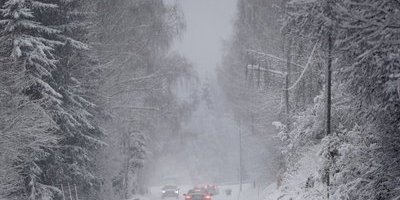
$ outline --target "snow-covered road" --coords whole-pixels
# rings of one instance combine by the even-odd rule
[[[264,199],[262,193],[263,192],[256,187],[255,189],[252,184],[243,184],[242,188],[242,192],[240,192],[240,186],[237,184],[233,185],[220,185],[219,188],[219,195],[217,195],[213,196],[213,200],[260,200]],[[144,197],[137,197],[130,199],[133,200],[137,199],[144,200],[161,200],[161,187],[151,187],[150,189],[150,193],[148,196]],[[180,194],[179,200],[184,200],[184,198],[182,194],[186,193],[190,189],[194,187],[192,186],[179,186],[181,191],[181,196]],[[226,194],[225,191],[230,189],[233,192],[229,195]],[[170,198],[170,200],[175,200],[175,198]],[[169,200],[167,197],[165,200]]]

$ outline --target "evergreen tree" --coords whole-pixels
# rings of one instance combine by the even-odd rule
[[[94,155],[100,146],[105,144],[100,140],[102,133],[96,123],[94,114],[98,114],[98,108],[93,102],[97,96],[95,95],[97,78],[95,72],[91,73],[96,66],[95,60],[91,55],[88,45],[82,42],[87,40],[88,34],[88,16],[83,9],[83,2],[79,1],[61,1],[58,1],[59,8],[58,9],[41,16],[46,22],[48,26],[55,27],[60,30],[62,34],[57,39],[63,41],[63,45],[58,47],[55,54],[58,58],[57,69],[53,71],[54,83],[59,93],[63,95],[63,103],[62,108],[66,111],[63,113],[59,113],[54,116],[57,120],[60,130],[60,144],[62,148],[56,152],[53,158],[49,160],[51,177],[61,184],[68,182],[78,185],[81,191],[88,193],[92,189],[99,188],[99,180],[94,174]]]
[[[338,43],[343,57],[340,61],[340,80],[345,83],[347,92],[354,95],[352,103],[354,107],[358,108],[356,113],[357,118],[364,120],[363,126],[368,127],[373,123],[372,129],[377,140],[377,145],[378,149],[375,153],[375,158],[379,164],[377,169],[368,171],[368,176],[378,177],[372,182],[375,186],[374,199],[390,199],[398,197],[400,195],[396,188],[398,187],[394,177],[400,177],[400,171],[396,163],[399,158],[397,151],[400,148],[398,134],[400,113],[400,109],[398,104],[399,98],[399,83],[400,58],[399,53],[400,25],[399,21],[400,5],[398,1],[392,1],[388,0],[380,1],[364,0],[360,1],[350,0],[344,0],[336,5],[340,23],[338,26],[341,32]],[[360,134],[366,137],[368,134],[368,130],[363,130]]]
[[[32,125],[31,134],[22,128],[18,134],[39,145],[25,147],[16,154],[6,155],[13,156],[15,168],[22,179],[26,180],[24,187],[19,187],[21,191],[13,193],[13,195],[29,196],[30,199],[55,198],[61,191],[55,187],[67,183],[76,183],[83,190],[88,190],[99,183],[93,173],[93,153],[102,143],[99,139],[102,133],[95,123],[93,114],[97,106],[90,102],[91,87],[84,88],[84,83],[89,82],[95,78],[86,73],[93,64],[88,54],[88,46],[78,40],[84,40],[87,34],[84,15],[80,10],[83,6],[77,1],[63,1],[48,3],[44,1],[9,1],[2,2],[1,19],[0,23],[2,27],[1,38],[1,61],[6,76],[2,76],[4,86],[9,89],[5,96],[9,103],[5,107],[3,124],[16,119],[20,120],[25,119],[20,126]],[[2,134],[8,135],[19,129],[12,128],[12,132],[7,131],[9,127],[3,125]],[[26,109],[33,110],[31,115],[27,115]]]
[[[8,138],[7,142],[17,145],[13,153],[5,156],[10,158],[8,163],[23,181],[14,179],[16,183],[6,183],[18,187],[7,191],[4,195],[17,198],[39,199],[55,197],[60,191],[56,188],[44,182],[45,171],[44,162],[54,150],[56,143],[55,134],[59,129],[51,114],[60,110],[62,95],[51,86],[52,73],[56,68],[57,60],[53,53],[56,47],[62,43],[51,38],[61,33],[59,30],[43,25],[43,22],[37,19],[35,10],[49,10],[56,9],[58,5],[36,1],[9,0],[1,2],[1,13],[0,17],[1,33],[0,31],[2,76],[2,83],[9,88],[8,93],[4,98],[8,100],[2,113],[2,133]]]
[[[390,199],[398,196],[394,177],[399,177],[399,171],[392,160],[398,160],[398,155],[394,152],[399,148],[397,140],[399,111],[397,106],[398,98],[398,83],[399,44],[395,41],[399,40],[398,25],[399,4],[395,1],[342,0],[338,1],[310,1],[292,0],[288,5],[288,17],[284,27],[297,35],[314,40],[326,40],[325,27],[333,27],[333,32],[336,39],[334,55],[336,59],[334,67],[332,128],[334,134],[321,140],[322,155],[327,161],[320,166],[322,173],[327,167],[331,168],[330,172],[331,184],[329,191],[333,199],[366,199]],[[316,139],[309,130],[308,126],[321,127],[321,120],[316,120],[302,113],[297,113],[296,125],[298,130],[294,130],[288,133],[291,142],[286,146],[298,153],[303,147],[295,145],[301,141]],[[292,166],[300,163],[296,161],[289,161]],[[289,153],[288,157],[299,156],[295,153]],[[321,179],[327,178],[326,174],[320,173]],[[321,109],[313,112],[326,112]],[[323,47],[320,51],[326,52]],[[298,133],[303,133],[299,138]],[[304,195],[309,192],[305,190]],[[317,129],[318,133],[322,129]],[[306,153],[301,153],[306,157]],[[318,186],[313,189],[318,190]]]
[[[189,64],[182,57],[169,53],[173,39],[178,36],[183,26],[182,19],[177,7],[173,5],[167,5],[161,0],[120,0],[112,1],[103,0],[93,2],[92,7],[96,9],[92,28],[94,48],[99,58],[99,65],[103,70],[100,94],[107,99],[101,105],[106,111],[109,117],[103,121],[102,127],[108,135],[104,140],[111,145],[105,149],[98,156],[98,162],[103,166],[99,171],[105,180],[100,197],[110,199],[123,199],[139,192],[139,173],[145,164],[149,149],[147,145],[149,139],[155,132],[157,124],[161,121],[179,124],[178,114],[180,108],[171,89],[178,79],[189,74]]]

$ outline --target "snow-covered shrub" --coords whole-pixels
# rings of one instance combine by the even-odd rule
[[[377,178],[376,170],[379,170],[380,166],[376,159],[377,153],[377,139],[373,128],[368,126],[364,127],[360,127],[359,125],[355,125],[352,130],[343,129],[337,132],[335,136],[337,142],[331,151],[335,151],[335,155],[331,155],[332,163],[330,171],[332,175],[332,197],[336,199],[375,199],[375,197]]]
[[[310,106],[307,110],[294,116],[293,129],[285,133],[286,127],[277,123],[274,124],[280,128],[279,136],[283,143],[282,151],[285,161],[286,170],[283,175],[283,183],[281,188],[281,192],[286,195],[292,194],[297,191],[297,196],[309,199],[322,199],[327,193],[326,181],[329,171],[330,185],[329,190],[332,198],[343,199],[365,199],[368,197],[374,197],[376,189],[377,179],[377,171],[380,166],[379,162],[377,158],[378,140],[376,129],[373,124],[367,124],[357,125],[361,120],[353,117],[357,110],[352,108],[349,96],[346,96],[340,85],[335,85],[334,90],[335,95],[333,99],[332,118],[332,126],[334,131],[330,136],[325,136],[324,111],[324,100],[322,95],[316,97],[314,106]],[[315,169],[315,174],[307,171],[310,168]],[[317,152],[312,150],[317,148]]]
[[[308,107],[305,111],[298,114],[293,117],[293,124],[291,125],[292,129],[287,133],[288,128],[284,125],[277,126],[279,130],[278,136],[284,145],[282,148],[282,154],[284,155],[287,164],[291,163],[295,163],[301,157],[299,157],[303,152],[308,150],[308,147],[318,144],[320,140],[324,137],[324,121],[320,119],[324,119],[324,101],[321,94],[314,99],[315,104]],[[279,123],[275,122],[275,126]]]

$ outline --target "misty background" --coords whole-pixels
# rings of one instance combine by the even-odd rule
[[[150,163],[148,179],[150,185],[158,185],[163,184],[164,179],[175,179],[180,184],[197,185],[207,183],[224,183],[238,182],[240,178],[239,136],[241,131],[242,139],[243,172],[245,181],[250,182],[256,181],[265,184],[273,181],[276,170],[274,140],[272,136],[274,129],[262,131],[263,137],[252,135],[248,123],[240,126],[236,123],[234,113],[227,104],[225,95],[217,79],[217,70],[221,64],[225,49],[224,44],[233,36],[233,24],[237,10],[237,0],[223,0],[219,1],[207,0],[200,1],[194,0],[179,0],[177,1],[165,1],[169,3],[178,3],[182,9],[186,22],[186,29],[182,36],[174,42],[173,49],[187,58],[198,75],[196,80],[191,82],[183,81],[176,85],[176,94],[181,101],[190,101],[194,94],[199,98],[195,109],[189,119],[182,122],[181,134],[172,133],[168,136],[163,137],[158,141],[164,146],[162,152],[156,153]]]

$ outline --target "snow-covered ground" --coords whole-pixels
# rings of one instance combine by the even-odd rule
[[[325,189],[318,177],[318,166],[320,166],[322,161],[318,155],[321,147],[319,145],[315,145],[304,152],[302,157],[299,159],[298,164],[295,168],[291,168],[284,179],[281,187],[277,190],[276,184],[272,184],[264,190],[263,195],[265,195],[263,200],[296,200],[300,199],[315,200],[319,200],[324,199]],[[305,190],[306,183],[311,177],[313,187]]]

